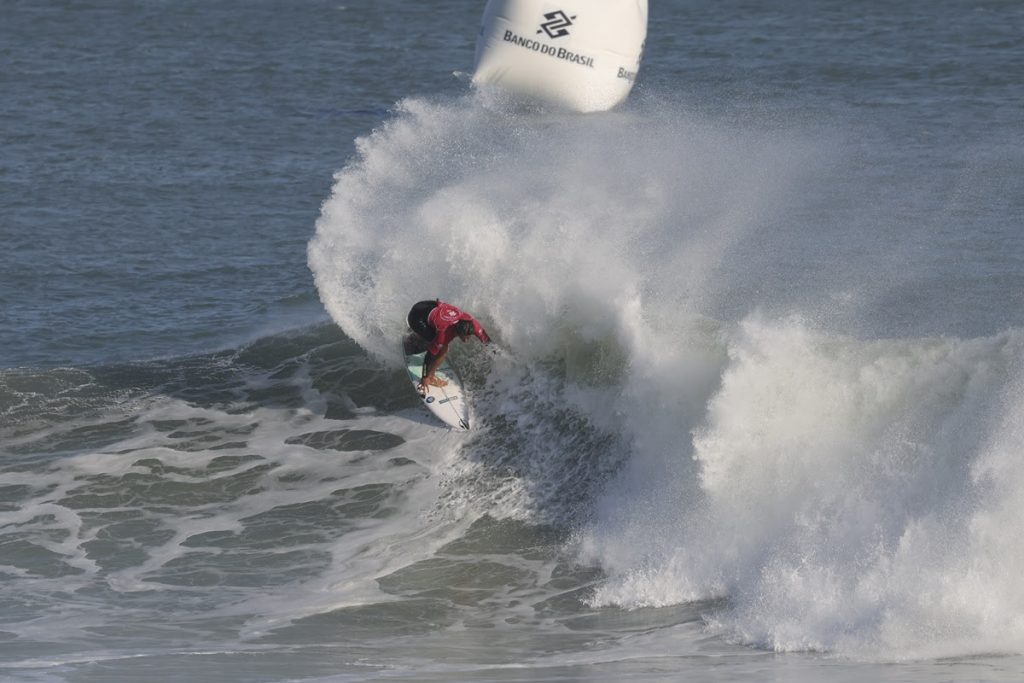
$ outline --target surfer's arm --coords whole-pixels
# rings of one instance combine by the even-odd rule
[[[423,372],[421,378],[420,385],[425,386],[431,377],[433,377],[436,370],[444,360],[448,350],[448,345],[444,344],[436,355],[428,351],[423,366]]]
[[[490,343],[490,337],[480,323],[474,318],[472,318],[472,322],[474,327],[474,333],[477,338],[483,343]]]

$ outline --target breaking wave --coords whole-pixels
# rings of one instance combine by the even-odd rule
[[[599,564],[606,575],[591,597],[592,605],[660,606],[720,599],[706,617],[708,627],[743,642],[780,650],[818,650],[874,658],[1021,650],[1024,594],[1013,579],[1024,567],[1016,539],[1024,500],[1022,358],[1024,333],[997,320],[963,317],[978,334],[943,336],[964,327],[942,302],[953,281],[937,288],[920,253],[944,224],[923,227],[896,209],[916,205],[938,177],[893,179],[873,173],[842,132],[750,115],[715,121],[678,103],[645,101],[625,111],[582,117],[507,109],[468,97],[455,102],[404,100],[389,121],[357,143],[357,155],[339,173],[309,246],[309,260],[322,301],[343,332],[379,360],[395,366],[406,310],[418,299],[441,297],[477,314],[497,339],[502,352],[494,359],[469,346],[457,351],[470,375],[483,428],[462,450],[464,460],[509,473],[478,490],[474,476],[453,477],[450,496],[466,490],[482,510],[570,526],[580,558]]]

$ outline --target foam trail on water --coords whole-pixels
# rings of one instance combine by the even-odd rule
[[[17,640],[12,667],[38,668],[195,652],[197,637],[209,642],[210,654],[260,651],[321,614],[396,600],[376,579],[433,554],[438,547],[462,536],[470,519],[457,519],[438,504],[438,481],[462,435],[446,433],[399,409],[381,413],[366,405],[386,396],[389,377],[333,331],[325,336],[316,328],[264,341],[230,357],[220,354],[179,362],[96,368],[82,374],[105,387],[70,399],[48,372],[5,373],[0,382],[7,395],[37,402],[62,417],[39,429],[10,410],[12,439],[4,441],[4,458],[11,465],[3,476],[7,501],[0,511],[5,544],[15,549],[0,560],[9,626],[2,629],[5,640]]]

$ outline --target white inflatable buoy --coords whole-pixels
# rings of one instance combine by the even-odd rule
[[[476,51],[476,67],[472,82],[477,85],[496,85],[522,95],[582,112],[604,111],[618,105],[630,92],[638,71],[647,31],[647,0],[489,0],[484,11]]]

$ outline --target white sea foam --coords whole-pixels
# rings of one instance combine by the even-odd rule
[[[480,315],[521,358],[537,359],[562,350],[568,342],[624,342],[646,334],[645,316],[685,317],[726,294],[713,285],[713,271],[721,266],[729,247],[773,218],[795,175],[809,172],[815,154],[809,145],[780,133],[765,138],[666,113],[650,116],[616,113],[585,118],[515,115],[489,110],[470,100],[442,105],[406,99],[398,116],[358,143],[360,157],[337,174],[332,196],[324,205],[308,255],[322,301],[343,331],[373,353],[391,358],[409,306],[420,298],[442,297]]]
[[[800,320],[768,321],[751,318],[730,336],[723,378],[691,440],[677,442],[669,464],[662,453],[636,452],[620,483],[613,484],[598,505],[599,516],[584,536],[585,553],[603,563],[611,576],[594,597],[595,604],[664,605],[716,595],[727,597],[731,607],[711,619],[727,635],[780,650],[825,650],[865,656],[932,656],[984,651],[1018,651],[1024,635],[1019,618],[1024,596],[1009,578],[1023,566],[1019,549],[1007,540],[1019,533],[1020,474],[1010,462],[1022,451],[1019,386],[1024,335],[1017,331],[975,340],[862,341],[819,332]],[[641,471],[649,489],[641,499],[635,470]]]
[[[20,496],[19,507],[0,511],[0,525],[17,552],[0,571],[17,581],[17,605],[32,604],[31,618],[17,627],[18,637],[26,641],[89,642],[96,631],[106,634],[104,652],[90,650],[86,658],[119,658],[118,642],[132,640],[132,647],[174,648],[175,622],[197,619],[238,624],[228,640],[243,650],[258,649],[252,642],[297,619],[355,605],[396,599],[380,590],[376,579],[418,560],[459,535],[472,518],[454,517],[437,508],[439,473],[458,448],[461,439],[411,416],[390,416],[364,410],[344,421],[323,417],[324,398],[301,369],[286,380],[249,375],[250,391],[295,384],[302,407],[256,407],[242,412],[230,404],[202,405],[160,393],[57,425],[34,438],[72,441],[67,435],[110,428],[112,436],[98,449],[85,448],[28,471],[6,473],[3,483]],[[303,442],[311,433],[388,435],[387,457],[374,450],[320,448]],[[385,495],[380,504],[361,505],[360,490]],[[79,655],[57,655],[48,663],[77,662]],[[269,583],[275,590],[253,591],[251,586]],[[87,597],[96,593],[109,598],[97,603]],[[194,612],[197,595],[204,608]],[[18,666],[37,666],[28,658]]]

